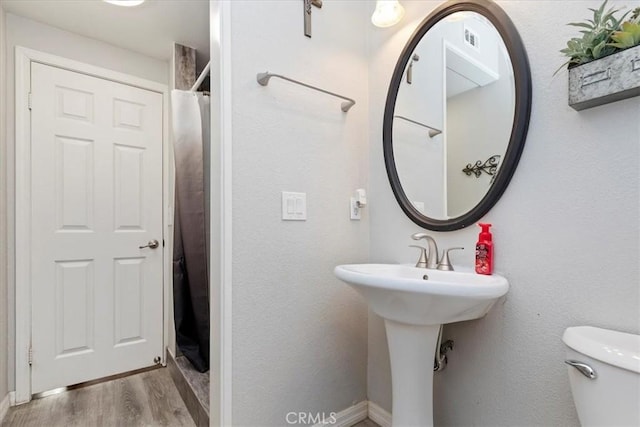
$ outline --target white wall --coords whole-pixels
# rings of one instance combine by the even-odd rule
[[[15,47],[20,46],[52,54],[166,84],[169,76],[169,66],[167,62],[151,58],[98,41],[80,36],[11,14],[6,14],[6,75],[7,95],[5,99],[7,108],[6,121],[6,151],[3,157],[6,161],[6,177],[7,205],[11,207],[15,206],[14,182],[15,170],[13,161],[15,153],[14,115],[14,71]],[[15,313],[14,300],[15,280],[14,263],[15,221],[13,208],[8,211],[7,244],[9,249],[8,264],[9,338],[8,342],[9,354],[9,388],[14,389],[14,346],[15,341],[14,326]]]
[[[240,426],[283,426],[287,412],[337,412],[366,399],[367,309],[361,298],[332,274],[337,264],[368,261],[368,209],[359,222],[349,220],[349,198],[355,189],[368,187],[367,124],[368,119],[366,33],[369,25],[368,3],[357,1],[325,0],[322,10],[313,8],[313,39],[303,36],[302,1],[231,1],[231,26],[233,102],[233,424]],[[339,99],[273,78],[267,87],[258,86],[255,74],[269,70],[355,98],[357,104],[347,113],[341,112]],[[307,193],[308,221],[294,222],[281,220],[281,194],[282,190]]]
[[[507,191],[483,220],[494,224],[493,230],[496,253],[496,269],[508,278],[512,287],[504,303],[496,305],[484,319],[446,326],[445,337],[456,341],[446,371],[435,375],[435,420],[437,425],[522,426],[579,425],[569,388],[561,336],[567,326],[589,324],[634,333],[640,333],[640,241],[640,178],[637,166],[640,150],[640,97],[579,112],[567,106],[567,73],[552,77],[554,70],[564,61],[558,51],[576,31],[565,24],[588,17],[588,7],[598,8],[600,0],[563,2],[560,8],[557,1],[499,1],[518,29],[527,48],[533,77],[533,105],[530,129],[520,164]],[[418,22],[440,3],[435,1],[403,1],[407,13],[401,25],[387,30],[372,28],[370,46],[370,186],[371,262],[415,262],[415,254],[407,245],[413,243],[408,236],[419,229],[404,216],[394,199],[384,169],[381,138],[383,109],[388,83],[400,51]],[[391,391],[387,345],[382,320],[370,313],[368,353],[368,397],[386,409],[391,410]],[[451,255],[454,264],[472,266],[478,226],[449,233],[433,233],[442,248],[462,245],[468,249]]]
[[[7,224],[7,218],[6,187],[7,177],[6,173],[7,169],[5,136],[0,132],[0,402],[4,399],[8,391],[8,370],[7,365],[9,349],[7,345],[8,331],[7,269],[7,255],[8,251],[6,226]],[[6,76],[5,21],[5,15],[4,10],[0,6],[0,125],[0,129],[5,129],[6,95],[6,82],[3,76]]]

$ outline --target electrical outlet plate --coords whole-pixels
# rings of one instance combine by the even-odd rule
[[[350,219],[353,220],[360,220],[361,218],[361,209],[358,205],[356,201],[355,197],[351,197],[350,200]]]

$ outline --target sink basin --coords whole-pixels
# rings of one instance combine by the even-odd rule
[[[441,324],[477,319],[484,316],[498,299],[507,293],[510,285],[504,277],[497,275],[487,276],[466,272],[433,270],[413,267],[408,265],[382,264],[353,264],[337,266],[334,270],[336,276],[351,286],[364,297],[373,311],[384,319],[390,356],[392,379],[392,424],[396,427],[404,426],[425,427],[433,426],[433,362]]]
[[[508,282],[504,277],[497,275],[486,276],[468,272],[429,270],[406,265],[386,264],[354,264],[337,266],[334,271],[335,275],[358,291],[368,302],[372,310],[383,318],[414,325],[437,325],[480,318],[488,312],[497,299],[506,294],[509,288]],[[426,273],[428,280],[423,278]]]

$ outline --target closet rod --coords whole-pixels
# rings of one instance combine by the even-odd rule
[[[408,118],[403,116],[397,115],[392,116],[395,118],[401,119],[420,126],[429,129],[428,135],[432,138],[442,133],[442,131],[417,121]]]
[[[350,108],[356,104],[356,101],[352,99],[329,91],[304,83],[279,74],[275,74],[267,72],[262,73],[258,73],[256,77],[258,83],[263,86],[267,86],[269,82],[270,78],[275,77],[312,89],[337,97],[346,101],[341,104],[341,110],[344,112],[348,112]]]
[[[210,61],[209,61],[199,76],[195,83],[191,89],[192,92],[196,91],[200,86],[206,77],[209,72],[210,68]]]

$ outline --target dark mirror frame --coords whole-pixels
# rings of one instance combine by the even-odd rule
[[[413,34],[401,53],[393,74],[388,92],[384,115],[383,130],[383,147],[386,170],[395,197],[403,211],[413,222],[422,227],[434,231],[451,231],[463,228],[474,223],[484,216],[495,204],[505,191],[516,169],[524,147],[530,119],[532,86],[529,63],[526,51],[518,32],[509,17],[497,4],[489,0],[451,0],[438,7],[424,20]],[[398,92],[406,66],[414,50],[426,33],[439,21],[451,14],[465,11],[476,12],[488,19],[500,34],[507,49],[514,73],[515,91],[515,100],[514,119],[509,144],[493,183],[488,192],[475,207],[465,214],[455,218],[444,220],[433,219],[422,214],[410,203],[401,185],[396,168],[393,151],[393,116]]]

